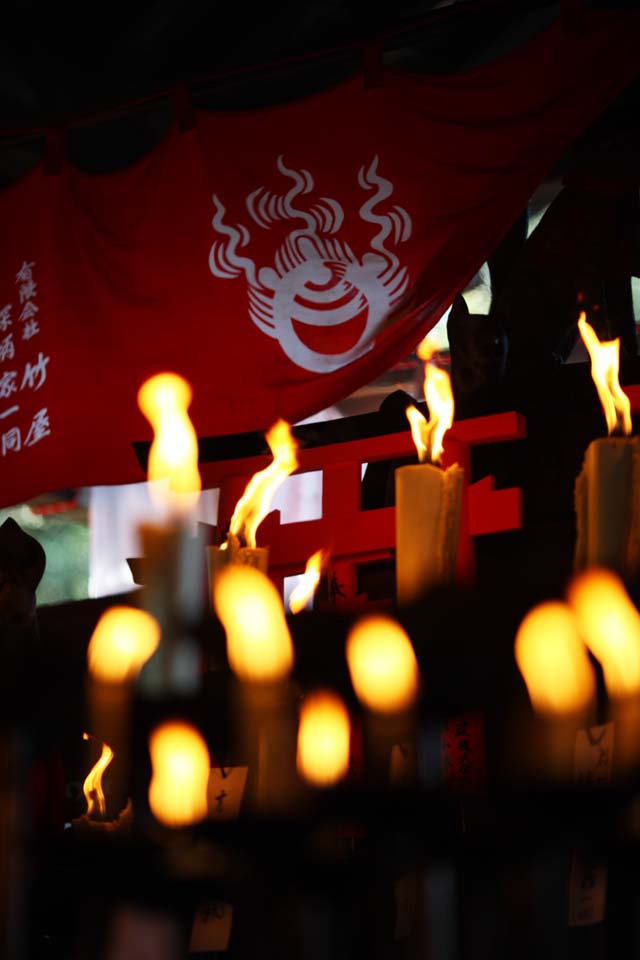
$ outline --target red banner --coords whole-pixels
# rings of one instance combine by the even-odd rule
[[[364,90],[361,76],[306,100],[248,112],[198,112],[197,128],[183,134],[174,129],[156,150],[129,168],[109,175],[88,175],[66,164],[59,175],[45,176],[41,168],[0,195],[0,424],[1,502],[6,505],[55,488],[142,479],[130,442],[149,437],[149,428],[136,406],[136,391],[147,376],[168,368],[187,376],[194,388],[193,419],[200,436],[267,428],[278,415],[292,422],[327,406],[378,375],[411,350],[495,246],[568,142],[621,90],[637,70],[638,14],[597,16],[593,32],[565,37],[558,23],[504,59],[463,75],[421,77],[385,71],[382,86]]]

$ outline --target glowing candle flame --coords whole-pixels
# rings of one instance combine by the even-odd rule
[[[278,420],[266,434],[266,439],[274,459],[269,466],[255,474],[251,479],[237,504],[230,523],[230,533],[251,548],[256,548],[256,530],[269,511],[276,491],[286,478],[297,469],[297,445],[292,436],[289,424],[283,420]]]
[[[101,755],[88,774],[83,784],[83,791],[87,804],[87,816],[90,818],[94,816],[104,817],[106,810],[105,797],[102,786],[102,778],[105,771],[114,756],[113,752],[106,743],[102,743]],[[85,740],[90,739],[90,735],[86,732],[82,734]]]
[[[308,559],[304,573],[292,591],[289,600],[289,608],[292,614],[296,614],[305,608],[308,601],[314,594],[320,581],[322,568],[326,558],[326,553],[322,550],[318,550]]]
[[[242,680],[252,682],[273,682],[284,678],[293,666],[293,646],[285,618],[282,601],[273,583],[262,573],[254,567],[231,564],[221,570],[214,583],[213,590],[215,611],[226,631],[228,660],[233,670]]]
[[[207,745],[199,732],[189,724],[178,722],[167,722],[158,727],[151,733],[149,743],[152,767],[152,776],[148,794],[150,807],[157,820],[170,827],[181,827],[196,823],[206,817],[208,808],[207,799],[207,788],[211,765]]]
[[[520,625],[515,642],[515,658],[526,685],[534,709],[542,713],[558,715],[576,713],[586,708],[594,694],[595,688],[594,672],[579,634],[577,622],[571,611],[565,604],[558,602],[548,602],[537,606],[528,613]]]
[[[351,630],[347,639],[346,654],[352,683],[358,699],[373,711],[386,714],[396,713],[411,706],[418,694],[419,671],[412,645],[406,633],[397,622],[383,615],[370,615],[358,621]]]
[[[620,579],[608,570],[593,568],[574,578],[569,588],[568,599],[578,619],[580,630],[589,649],[602,665],[606,687],[613,697],[625,697],[640,693],[640,615],[628,595]]]
[[[350,723],[348,712],[342,700],[335,694],[329,691],[319,691],[306,697],[301,707],[297,750],[297,765],[299,773],[312,784],[322,787],[331,786],[346,775],[349,765]]]
[[[152,377],[143,384],[138,393],[138,406],[154,428],[154,437],[150,450],[148,464],[148,481],[169,480],[169,505],[178,514],[188,514],[196,505],[201,487],[201,481],[198,469],[198,448],[197,435],[187,412],[192,398],[192,391],[188,382],[175,373],[164,373]],[[167,506],[166,497],[161,485],[152,484],[150,490],[163,506]]]
[[[429,413],[429,421],[414,407],[409,405],[406,412],[411,428],[412,437],[417,450],[420,462],[427,460],[433,463],[440,463],[443,452],[443,438],[453,423],[454,413],[454,400],[448,373],[431,362],[435,349],[433,343],[427,338],[417,347],[417,356],[424,361],[424,394]]]
[[[160,637],[160,628],[156,620],[148,613],[131,607],[115,606],[105,611],[98,622],[90,641],[87,653],[89,672],[95,679],[108,683],[123,683],[135,680],[144,664],[157,649]]]
[[[595,332],[586,319],[586,314],[581,311],[578,322],[578,327],[583,341],[591,358],[591,373],[603,408],[609,435],[615,432],[631,435],[632,425],[630,409],[630,401],[620,386],[618,377],[619,371],[619,361],[620,339],[600,342]]]

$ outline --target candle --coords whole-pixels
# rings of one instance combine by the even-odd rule
[[[274,495],[286,478],[297,469],[297,445],[291,433],[290,425],[285,420],[278,420],[267,432],[265,436],[273,457],[272,462],[264,469],[253,475],[237,503],[230,522],[228,538],[221,547],[208,547],[209,573],[212,586],[220,570],[230,563],[252,566],[266,573],[268,568],[268,548],[258,548],[256,539],[257,529],[269,512]]]
[[[572,779],[575,742],[578,729],[586,723],[594,707],[595,689],[595,675],[579,633],[576,619],[568,606],[560,602],[547,602],[536,607],[527,614],[520,625],[515,640],[515,658],[526,685],[530,700],[536,715],[536,724],[532,732],[532,742],[527,745],[529,770],[545,779],[560,779],[568,782]],[[518,731],[518,737],[522,739],[522,731]]]
[[[455,464],[444,470],[439,465],[443,451],[443,437],[453,421],[454,403],[448,374],[431,363],[433,349],[426,339],[418,349],[418,356],[425,361],[424,393],[430,415],[428,422],[415,407],[408,406],[407,413],[420,464],[400,467],[395,472],[396,502],[396,577],[398,601],[402,603],[414,601],[429,585],[453,580],[456,568],[464,471]]]
[[[568,590],[568,600],[576,614],[584,640],[591,652],[601,664],[610,703],[611,718],[614,723],[614,745],[615,767],[618,773],[625,773],[640,762],[640,615],[628,595],[620,579],[610,571],[593,568],[573,578]]]
[[[299,774],[313,786],[324,788],[334,785],[347,774],[349,766],[350,732],[349,714],[342,700],[335,693],[325,690],[320,690],[306,696],[301,705],[297,749],[297,766]]]
[[[126,606],[113,606],[103,613],[91,637],[87,651],[88,676],[87,683],[87,695],[90,730],[94,736],[110,746],[116,755],[110,774],[112,793],[108,813],[113,817],[119,812],[125,800],[129,769],[130,719],[134,685],[141,669],[157,648],[160,640],[160,629],[156,620],[147,612]]]
[[[618,379],[619,359],[619,339],[601,343],[582,312],[578,322],[579,331],[591,357],[591,371],[605,414],[609,436],[593,441],[587,449],[582,470],[577,479],[575,492],[577,533],[575,556],[576,570],[591,566],[605,566],[622,573],[635,574],[640,564],[638,552],[640,513],[636,505],[640,480],[640,449],[637,438],[630,438],[632,427],[629,400],[620,387]]]
[[[171,828],[185,827],[196,823],[206,818],[208,809],[207,788],[211,764],[207,746],[199,731],[189,724],[181,722],[166,722],[153,730],[148,741],[152,767],[152,774],[148,795],[151,811],[158,821]]]
[[[201,613],[202,599],[202,553],[200,543],[192,534],[196,522],[195,513],[201,485],[198,469],[198,449],[197,436],[187,413],[192,397],[191,386],[175,373],[162,373],[146,381],[138,392],[138,405],[153,427],[154,436],[149,455],[148,473],[151,493],[165,514],[163,523],[143,525],[140,530],[145,554],[145,575],[144,604],[160,623],[162,639],[158,649],[145,668],[140,679],[141,689],[149,696],[159,697],[173,693],[188,694],[196,689],[199,679],[199,656],[196,646],[186,633],[185,624],[196,620]]]
[[[281,597],[267,576],[253,567],[231,564],[221,569],[213,584],[214,610],[225,628],[229,664],[240,683],[236,706],[236,724],[240,746],[249,758],[250,776],[247,786],[247,801],[259,812],[280,812],[291,806],[295,792],[295,738],[291,712],[291,700],[287,682],[294,658],[293,646],[285,618]]]
[[[307,561],[304,573],[292,591],[289,598],[289,608],[292,614],[296,614],[302,611],[313,596],[320,582],[322,569],[328,558],[328,552],[318,549]]]
[[[346,654],[351,679],[356,695],[366,709],[364,729],[368,765],[373,779],[383,783],[389,783],[391,750],[394,744],[406,744],[411,758],[409,765],[410,770],[415,768],[415,722],[411,713],[419,691],[419,670],[411,642],[402,627],[390,617],[376,614],[362,618],[353,626],[347,637]]]

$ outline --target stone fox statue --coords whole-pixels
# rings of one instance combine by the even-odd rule
[[[529,239],[511,251],[507,263],[503,262],[501,283],[493,282],[493,298],[488,316],[470,314],[461,296],[456,298],[448,322],[454,392],[461,415],[483,412],[495,405],[525,402],[567,358],[577,339],[577,317],[583,308],[602,339],[621,336],[622,366],[637,354],[636,337],[630,278],[640,274],[640,220],[637,190],[603,188],[577,179],[567,182]]]

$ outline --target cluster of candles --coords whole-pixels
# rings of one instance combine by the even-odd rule
[[[274,461],[252,478],[233,515],[226,543],[209,551],[212,606],[226,633],[228,663],[237,679],[236,726],[239,742],[255,773],[248,801],[258,812],[284,812],[304,781],[318,788],[332,787],[349,774],[351,719],[346,705],[334,690],[309,691],[301,700],[297,721],[292,723],[289,678],[294,662],[294,648],[281,596],[267,576],[268,552],[256,544],[256,531],[269,510],[275,489],[297,468],[296,449],[288,424],[280,420],[266,435]],[[149,478],[168,487],[166,523],[142,530],[147,566],[146,610],[116,607],[104,613],[91,640],[88,655],[92,733],[106,745],[85,786],[89,819],[104,812],[100,778],[114,751],[125,770],[131,706],[136,684],[149,696],[190,693],[197,686],[198,658],[180,623],[196,609],[200,580],[195,555],[200,549],[189,535],[200,484],[197,466],[197,438],[187,412],[191,397],[190,387],[176,374],[162,374],[142,385],[138,402],[155,429],[149,460]],[[515,658],[546,736],[535,750],[549,772],[570,778],[576,731],[595,722],[597,710],[595,676],[589,653],[601,663],[615,724],[617,765],[622,772],[640,760],[640,616],[615,573],[592,565],[599,551],[589,549],[589,569],[576,575],[563,602],[544,603],[525,616],[515,639]],[[414,407],[406,411],[422,463],[396,470],[398,600],[414,599],[426,586],[453,577],[461,505],[462,469],[438,467],[444,435],[453,420],[453,401],[447,374],[433,363],[429,345],[422,344],[419,353],[425,361],[425,395],[430,414],[428,422]],[[410,638],[393,616],[374,614],[358,618],[348,634],[345,653],[353,689],[364,713],[365,749],[377,782],[390,782],[390,756],[393,743],[407,744],[414,756],[418,734],[415,709],[423,682]],[[155,819],[169,827],[184,827],[212,815],[206,797],[212,761],[203,735],[188,722],[169,720],[153,729],[148,742],[152,768],[147,800]],[[590,511],[603,510],[601,499],[610,451],[598,440],[596,454],[586,453]],[[321,550],[312,557],[291,609],[299,612],[319,582],[324,555]],[[608,371],[600,379],[619,408],[624,395]],[[581,328],[594,357],[596,348],[581,319]]]

